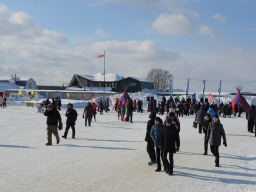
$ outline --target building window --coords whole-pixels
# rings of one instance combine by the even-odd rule
[[[136,83],[131,83],[130,81],[129,86],[134,87],[138,86],[137,85]]]

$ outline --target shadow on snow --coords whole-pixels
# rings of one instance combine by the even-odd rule
[[[0,145],[0,147],[11,148],[19,148],[32,149],[37,149],[37,148],[25,146],[13,145]]]
[[[135,150],[137,149],[126,148],[112,147],[106,147],[92,146],[86,146],[74,145],[70,144],[66,144],[64,145],[58,145],[60,146],[73,147],[82,148],[86,148],[101,149],[116,150]]]

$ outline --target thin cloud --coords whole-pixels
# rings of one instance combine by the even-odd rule
[[[213,19],[218,21],[222,23],[225,23],[226,21],[226,17],[221,15],[222,14],[217,13],[211,17],[213,18]]]

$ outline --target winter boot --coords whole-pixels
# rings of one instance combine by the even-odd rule
[[[47,146],[51,146],[53,144],[48,143],[44,144]]]
[[[73,133],[72,136],[72,138],[75,138],[75,133]]]
[[[215,162],[215,167],[219,167],[220,166],[219,163],[219,158],[217,156]]]
[[[67,139],[67,134],[69,133],[65,132],[64,131],[64,135],[62,137],[66,139]]]

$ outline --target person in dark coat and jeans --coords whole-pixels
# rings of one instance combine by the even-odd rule
[[[204,118],[206,113],[204,110],[204,108],[205,107],[201,106],[200,110],[197,111],[196,115],[195,120],[199,126],[199,133],[202,133],[202,127],[204,122]]]
[[[161,170],[161,157],[160,159],[161,155],[160,144],[162,138],[163,126],[164,128],[163,123],[160,117],[156,117],[155,121],[155,125],[152,126],[150,134],[151,137],[154,142],[154,146],[156,147],[157,166],[156,172],[160,172]]]
[[[222,124],[220,123],[218,115],[215,115],[213,118],[213,122],[210,123],[209,126],[207,133],[207,139],[209,142],[211,151],[215,157],[215,166],[218,167],[219,167],[219,147],[221,144],[221,137],[222,135],[224,142],[223,140],[223,144],[226,148],[227,146],[226,137],[224,129]]]
[[[168,118],[166,121],[166,123],[163,130],[163,134],[160,146],[163,150],[162,158],[165,166],[166,168],[166,173],[170,175],[173,175],[173,154],[177,152],[175,151],[179,151],[180,145],[180,141],[179,132],[175,124],[172,120],[172,118]],[[169,153],[169,163],[167,159],[167,154]]]
[[[85,117],[85,126],[87,126],[87,121],[88,123],[88,125],[91,126],[91,122],[93,113],[93,108],[91,103],[89,101],[88,103],[84,110],[83,117]]]
[[[145,140],[147,143],[147,152],[149,156],[151,161],[147,164],[150,166],[155,163],[156,163],[156,155],[154,146],[154,142],[150,136],[151,129],[152,127],[155,123],[156,114],[153,110],[153,112],[151,112],[149,116],[150,120],[147,123],[147,128]]]
[[[206,114],[202,127],[203,127],[203,131],[205,135],[204,140],[204,149],[205,151],[203,155],[207,155],[208,153],[208,146],[207,135],[209,124],[212,122],[211,117],[209,114]]]
[[[62,137],[66,139],[68,134],[68,132],[71,126],[72,130],[72,138],[75,138],[75,123],[77,119],[77,113],[75,109],[73,109],[73,104],[69,103],[67,107],[68,107],[65,116],[66,114],[67,119],[66,124],[66,129],[63,136]]]
[[[255,110],[255,106],[253,105],[251,105],[250,109],[247,110],[246,114],[246,118],[248,121],[248,132],[255,133],[253,132],[254,122],[254,118],[253,114]]]
[[[52,134],[54,134],[56,138],[57,144],[59,144],[60,140],[58,133],[58,128],[57,126],[59,122],[59,130],[63,129],[62,128],[62,122],[60,114],[56,108],[54,108],[52,104],[49,104],[48,107],[44,113],[45,116],[47,116],[47,135],[48,143],[45,144],[48,145],[52,145]]]

